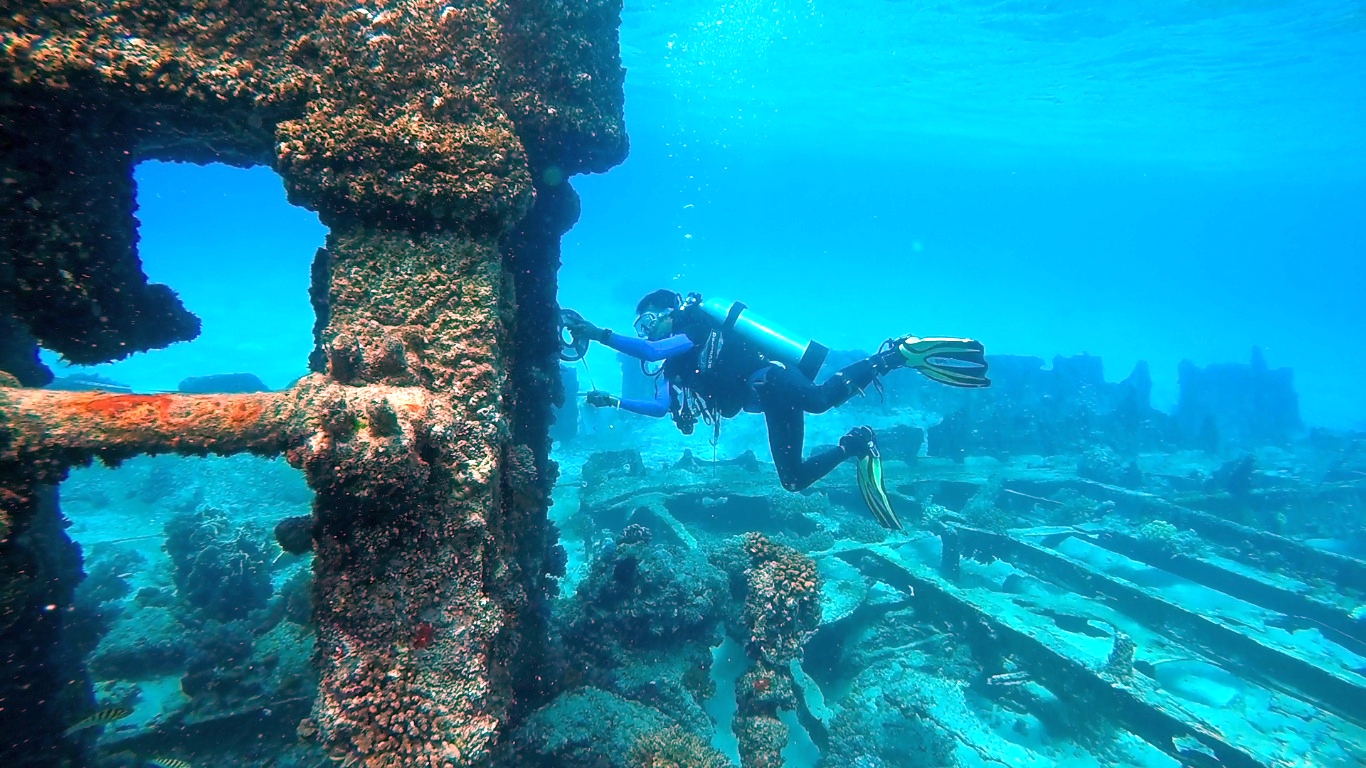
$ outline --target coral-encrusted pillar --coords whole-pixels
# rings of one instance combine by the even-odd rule
[[[15,389],[0,397],[0,490],[14,493],[13,519],[31,517],[28,491],[3,479],[41,465],[56,480],[72,463],[158,451],[285,453],[315,487],[316,595],[322,687],[305,733],[315,733],[334,758],[370,766],[485,765],[512,710],[513,690],[532,697],[552,539],[545,512],[553,475],[546,432],[555,383],[554,289],[559,237],[577,215],[569,176],[606,170],[625,158],[617,0],[260,0],[253,2],[14,0],[0,14],[0,170],[4,170],[0,238],[15,262],[0,274],[0,313],[42,344],[82,363],[108,360],[194,336],[199,327],[167,287],[147,285],[134,249],[132,164],[140,159],[269,164],[282,174],[292,202],[317,211],[332,233],[315,266],[313,298],[319,314],[315,372],[288,392],[220,401],[174,396],[58,396]]]
[[[501,537],[500,460],[508,429],[503,405],[505,320],[512,310],[497,244],[456,235],[411,236],[393,232],[359,231],[329,237],[326,268],[329,317],[322,336],[330,377],[356,388],[354,399],[343,388],[330,409],[340,415],[334,426],[289,454],[306,472],[317,493],[316,599],[322,681],[313,719],[327,747],[338,757],[354,756],[374,765],[440,765],[484,762],[500,725],[509,686],[499,663],[501,633],[516,605],[508,605],[490,585],[508,565],[497,557]],[[395,413],[370,407],[365,391],[388,386],[429,388],[440,403],[418,430],[399,429]]]

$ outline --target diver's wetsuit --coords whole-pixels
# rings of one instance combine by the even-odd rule
[[[741,341],[726,337],[714,369],[703,375],[699,352],[715,326],[703,315],[682,311],[676,317],[677,334],[655,342],[611,333],[603,342],[612,349],[644,361],[664,361],[663,382],[657,380],[655,400],[619,400],[622,410],[657,417],[666,416],[679,400],[670,387],[688,389],[702,397],[723,416],[730,417],[743,410],[765,414],[772,456],[781,482],[788,491],[801,491],[833,470],[849,455],[839,446],[825,447],[803,461],[804,413],[821,413],[841,404],[871,383],[877,370],[872,358],[853,363],[817,386],[796,370],[767,359]]]

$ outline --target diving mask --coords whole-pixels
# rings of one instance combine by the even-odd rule
[[[662,311],[648,311],[640,314],[635,321],[633,326],[639,338],[646,339],[650,338],[658,327],[659,323],[665,318],[672,314],[673,310],[664,310]]]

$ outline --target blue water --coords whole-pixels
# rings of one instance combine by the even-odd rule
[[[583,199],[583,218],[565,238],[561,300],[604,325],[626,328],[636,298],[659,285],[739,298],[835,347],[868,347],[895,333],[973,335],[997,353],[1103,355],[1110,378],[1122,378],[1140,358],[1151,362],[1158,405],[1174,400],[1176,362],[1244,361],[1258,344],[1272,366],[1292,366],[1308,424],[1366,427],[1366,400],[1358,395],[1366,363],[1359,298],[1366,282],[1366,5],[1350,2],[858,2],[627,2],[621,34],[632,156],[608,174],[573,180]],[[287,207],[279,181],[268,171],[147,165],[139,167],[143,257],[150,277],[173,285],[205,322],[202,339],[100,369],[142,388],[171,388],[184,375],[248,369],[277,387],[303,373],[312,317],[306,300],[307,265],[325,233],[311,214]]]

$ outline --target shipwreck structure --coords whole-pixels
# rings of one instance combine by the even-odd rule
[[[0,34],[0,178],[5,253],[0,292],[0,522],[1,753],[32,764],[79,764],[80,754],[60,733],[90,693],[61,647],[62,616],[80,567],[75,550],[60,529],[55,487],[72,465],[149,453],[285,455],[314,488],[315,603],[321,683],[311,716],[300,728],[343,764],[438,766],[488,765],[517,702],[535,702],[547,553],[555,543],[545,513],[556,470],[547,457],[552,402],[558,395],[555,290],[560,235],[577,220],[577,197],[564,180],[574,173],[604,171],[625,158],[618,0],[452,0],[37,2],[6,2]],[[313,372],[287,391],[238,395],[146,395],[46,391],[38,345],[77,363],[105,362],[195,337],[199,324],[168,287],[148,284],[136,252],[134,165],[146,159],[272,166],[283,176],[291,201],[315,211],[331,232],[314,265],[312,295],[317,317]]]

